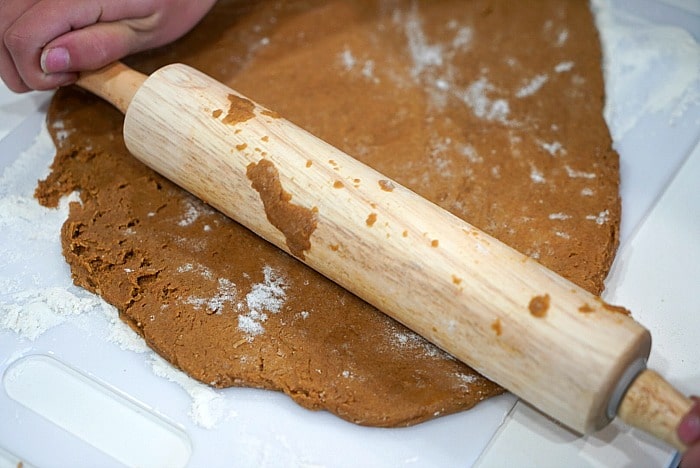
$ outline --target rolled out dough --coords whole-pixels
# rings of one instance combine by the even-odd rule
[[[513,2],[502,0],[415,2],[396,0],[220,2],[195,30],[176,44],[130,59],[130,65],[147,72],[169,62],[183,61],[215,77],[593,292],[599,294],[616,249],[619,218],[618,160],[602,115],[604,97],[598,36],[586,1]],[[471,407],[503,390],[347,292],[187,194],[130,157],[121,138],[122,116],[108,105],[78,89],[60,89],[51,103],[48,123],[58,147],[52,173],[36,190],[41,203],[54,206],[61,195],[79,189],[82,203],[73,203],[62,233],[63,250],[76,283],[103,296],[155,351],[195,378],[217,387],[243,385],[284,391],[307,409],[325,409],[358,424],[381,426],[408,425]]]

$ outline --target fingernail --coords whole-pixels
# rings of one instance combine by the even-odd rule
[[[679,426],[678,431],[678,436],[684,443],[689,444],[694,442],[700,439],[700,415],[695,414],[691,414],[683,418]]]
[[[70,56],[68,50],[62,47],[46,49],[42,52],[40,63],[43,71],[48,74],[69,71],[70,63]]]

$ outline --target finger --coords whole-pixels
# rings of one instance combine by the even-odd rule
[[[47,44],[42,52],[40,62],[42,70],[46,73],[73,71],[92,70],[100,68],[127,55],[170,42],[188,31],[208,10],[213,4],[213,0],[202,0],[198,3],[187,1],[182,5],[176,2],[170,3],[170,8],[177,8],[177,14],[155,14],[147,17],[129,18],[111,22],[99,22],[64,34]]]
[[[136,32],[123,22],[115,22],[111,23],[98,23],[63,35],[46,45],[40,57],[40,67],[46,74],[59,73],[98,69],[131,53],[135,50],[138,39]]]
[[[700,441],[700,403],[696,400],[688,414],[685,415],[679,424],[677,432],[680,440],[687,445]]]
[[[2,11],[2,15],[0,15],[0,76],[8,88],[16,92],[25,92],[31,89],[24,83],[18,72],[11,55],[5,44],[5,33],[17,20],[26,10],[40,0],[33,0],[29,1],[21,0],[0,0],[0,11]]]
[[[688,448],[684,454],[680,464],[680,468],[696,468],[700,467],[700,444],[692,447]]]
[[[24,82],[17,71],[10,55],[6,48],[0,46],[0,76],[4,84],[11,90],[18,93],[26,92],[30,90],[30,89]]]
[[[26,85],[35,89],[46,89],[64,84],[67,79],[75,78],[76,74],[60,74],[56,76],[46,75],[41,68],[41,52],[45,45],[54,39],[71,31],[81,29],[101,21],[110,22],[125,18],[133,18],[146,17],[152,13],[152,1],[125,0],[117,2],[106,0],[39,0],[24,12],[8,30],[5,36],[5,43],[19,75]]]

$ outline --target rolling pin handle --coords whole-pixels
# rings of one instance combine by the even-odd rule
[[[135,94],[148,76],[134,70],[120,62],[115,62],[98,70],[82,72],[76,84],[111,103],[120,111],[125,114]]]
[[[618,416],[629,425],[643,430],[664,441],[681,452],[685,451],[687,447],[678,437],[677,430],[682,418],[690,411],[693,402],[675,389],[655,371],[649,370],[643,370],[633,381],[624,396],[618,408]]]
[[[622,375],[609,400],[606,413],[611,422],[617,415],[621,404],[625,395],[634,381],[643,371],[647,369],[647,362],[645,357],[640,357],[632,362]]]

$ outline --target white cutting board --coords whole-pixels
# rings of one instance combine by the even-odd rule
[[[481,461],[482,466],[523,465],[535,460],[542,465],[609,465],[608,454],[586,453],[578,438],[518,404],[506,419],[516,399],[508,395],[487,401],[471,411],[434,420],[412,428],[387,430],[357,427],[328,414],[308,412],[278,393],[244,389],[216,391],[194,384],[179,373],[168,370],[170,380],[153,372],[168,368],[150,353],[124,350],[125,344],[138,348],[140,343],[112,337],[114,333],[134,334],[120,325],[113,310],[94,304],[89,295],[71,285],[69,271],[61,257],[57,230],[62,221],[59,211],[35,213],[24,221],[45,225],[26,236],[26,228],[15,232],[0,224],[0,249],[27,249],[30,254],[0,259],[0,305],[15,299],[8,292],[52,288],[71,294],[70,302],[60,295],[20,301],[34,308],[81,304],[83,311],[32,340],[0,329],[0,466],[15,466],[18,459],[35,466],[121,466],[119,459],[128,465],[151,466],[352,466],[472,466],[496,432]],[[683,310],[700,312],[699,298],[682,296],[668,287],[700,277],[697,191],[693,182],[700,179],[698,156],[687,158],[700,138],[700,104],[691,102],[678,118],[673,108],[645,108],[642,101],[659,85],[652,79],[640,79],[609,90],[609,100],[626,99],[620,114],[609,118],[626,124],[617,129],[616,147],[622,156],[623,248],[608,286],[608,299],[629,306],[650,329],[655,339],[653,363],[683,389],[700,391],[697,370],[698,341],[692,333],[676,333],[692,329]],[[0,87],[0,174],[19,169],[11,166],[15,156],[26,150],[36,158],[35,170],[18,171],[33,179],[45,176],[53,153],[41,131],[47,94],[17,96]],[[700,32],[700,19],[690,11],[649,2],[618,1],[614,4],[629,11],[646,10],[655,23],[671,20],[686,30]],[[609,441],[613,451],[629,457],[626,464],[645,465],[651,452],[657,466],[671,460],[673,453],[661,445],[638,451],[636,437],[622,442],[619,438]],[[673,234],[672,244],[664,243],[665,260],[682,259],[686,262],[669,261],[662,280],[644,279],[646,270],[659,270],[664,259],[637,254],[657,252],[656,239]],[[685,59],[671,55],[665,70],[683,69]],[[632,41],[613,53],[632,57],[638,45]],[[15,199],[0,209],[15,209],[22,204]],[[671,233],[663,219],[674,214]],[[56,425],[37,415],[37,410],[60,424]],[[672,181],[667,196],[658,198]],[[671,298],[685,301],[677,308]],[[596,448],[603,443],[585,441]],[[16,193],[28,199],[32,193]],[[653,269],[643,262],[653,260]]]

